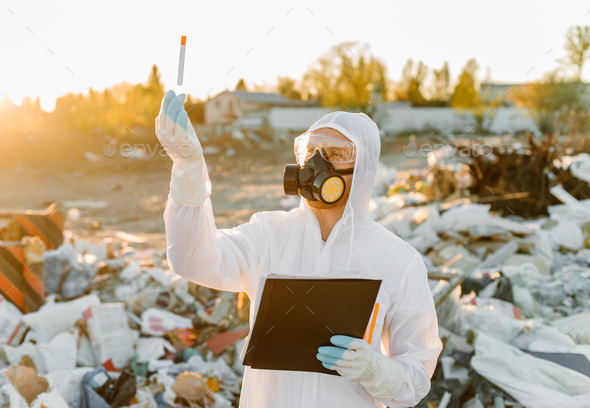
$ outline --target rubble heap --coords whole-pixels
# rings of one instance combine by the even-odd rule
[[[443,152],[437,151],[429,158],[429,169],[402,172],[385,168],[379,172],[369,216],[411,244],[424,256],[438,315],[440,336],[444,345],[428,396],[417,406],[442,408],[590,406],[590,200],[578,200],[559,184],[549,188],[553,198],[561,204],[547,206],[547,215],[528,219],[516,215],[519,197],[501,195],[492,208],[489,197],[483,199],[469,192],[471,169],[466,164],[452,160]],[[200,407],[228,408],[237,406],[244,368],[238,357],[248,333],[249,299],[242,293],[219,292],[189,282],[169,270],[164,249],[137,245],[131,241],[113,245],[113,241],[93,242],[66,233],[70,238],[49,252],[40,239],[27,237],[24,258],[37,267],[35,276],[43,276],[47,298],[38,310],[23,314],[26,303],[13,305],[14,293],[0,298],[0,365],[0,402],[12,408],[27,406],[35,408]],[[582,183],[589,172],[586,157],[575,157],[569,161],[570,173]],[[297,206],[297,200],[284,200],[285,207]]]
[[[238,404],[244,366],[237,357],[248,331],[248,315],[249,301],[244,294],[220,292],[193,284],[170,271],[166,262],[164,250],[150,247],[138,249],[128,245],[118,248],[107,242],[94,243],[75,236],[56,249],[45,253],[44,263],[45,287],[49,295],[41,308],[35,312],[24,314],[3,296],[0,300],[5,306],[0,313],[2,323],[0,360],[5,366],[1,377],[0,400],[7,406],[99,408],[129,406],[138,407],[175,406],[229,408]]]
[[[527,219],[517,215],[522,196],[489,191],[486,195],[494,197],[494,201],[471,193],[469,179],[478,177],[471,171],[473,162],[456,160],[444,149],[429,156],[430,169],[423,170],[421,179],[413,172],[384,171],[379,175],[376,188],[389,191],[390,195],[375,198],[370,216],[421,251],[429,273],[431,288],[437,309],[440,336],[444,345],[428,396],[417,405],[430,408],[531,407],[590,407],[590,199],[578,200],[559,183],[547,188],[553,199],[560,204],[545,206],[547,215]],[[560,164],[577,180],[570,180],[569,186],[576,186],[578,193],[590,183],[590,161],[585,153],[575,157],[562,157]],[[409,180],[425,180],[418,189],[407,185]],[[449,172],[455,175],[454,180],[441,175]]]

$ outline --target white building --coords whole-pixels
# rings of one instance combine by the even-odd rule
[[[430,130],[436,133],[440,131],[446,133],[469,132],[475,125],[473,115],[467,110],[463,110],[447,107],[412,107],[410,102],[406,104],[388,105],[381,107],[373,118],[378,124],[382,134],[394,134],[410,132],[422,132]],[[495,107],[485,119],[483,125],[489,132],[497,134],[508,133],[513,133],[526,130],[536,134],[538,130],[536,124],[526,109],[510,107]]]
[[[521,84],[511,84],[491,83],[483,82],[480,86],[480,99],[485,102],[491,104],[500,103],[510,107],[515,105],[513,101],[510,94],[513,90]]]
[[[260,118],[268,120],[269,110],[274,107],[288,107],[298,104],[294,101],[290,100],[279,94],[242,91],[225,91],[205,102],[204,108],[205,124],[226,124],[242,118]]]

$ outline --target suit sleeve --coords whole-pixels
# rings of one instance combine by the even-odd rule
[[[395,397],[388,401],[380,401],[387,406],[393,408],[414,406],[428,394],[431,385],[430,380],[436,367],[438,357],[442,349],[442,343],[438,335],[438,324],[435,307],[428,281],[426,268],[420,254],[416,252],[404,274],[398,293],[397,299],[392,299],[390,310],[388,311],[382,336],[383,345],[389,357],[402,367],[405,377],[402,387]]]
[[[170,268],[176,273],[197,284],[215,289],[235,292],[242,291],[249,293],[252,272],[257,266],[257,260],[256,253],[260,253],[261,237],[264,237],[263,226],[258,217],[254,214],[250,222],[231,229],[227,228],[220,230],[216,228],[210,197],[199,207],[185,207],[169,196],[164,214],[167,245],[167,258]]]

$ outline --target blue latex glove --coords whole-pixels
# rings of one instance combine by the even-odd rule
[[[374,352],[370,344],[364,340],[342,335],[334,335],[330,340],[335,346],[327,346],[319,347],[317,357],[327,369],[335,370],[343,377],[351,381],[360,382],[374,398],[382,401],[391,400],[399,391],[404,382],[404,370],[390,358]]]
[[[170,194],[177,202],[188,207],[198,207],[211,195],[211,184],[203,155],[203,150],[183,105],[186,95],[184,94],[176,95],[174,91],[170,90],[166,94],[162,102],[161,110],[156,120],[156,135],[169,156],[173,161],[172,174],[170,186]]]

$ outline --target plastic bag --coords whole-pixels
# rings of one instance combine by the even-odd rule
[[[141,316],[142,320],[142,332],[149,335],[158,336],[162,336],[172,329],[181,328],[192,328],[193,326],[191,319],[182,317],[170,312],[154,308],[149,308],[143,312]]]
[[[94,370],[84,375],[82,379],[78,393],[72,405],[72,408],[111,408],[111,407],[102,396],[95,392],[98,388],[105,384],[109,380],[106,370],[103,366],[99,366]]]
[[[118,379],[108,379],[102,386],[97,389],[97,391],[113,408],[117,408],[129,405],[135,396],[136,392],[136,376],[127,372],[122,372]]]
[[[487,334],[479,332],[475,341],[476,354],[471,360],[471,365],[474,370],[526,406],[538,408],[573,407],[581,408],[590,406],[590,379],[582,374],[549,361],[534,357],[510,345],[497,340]]]

